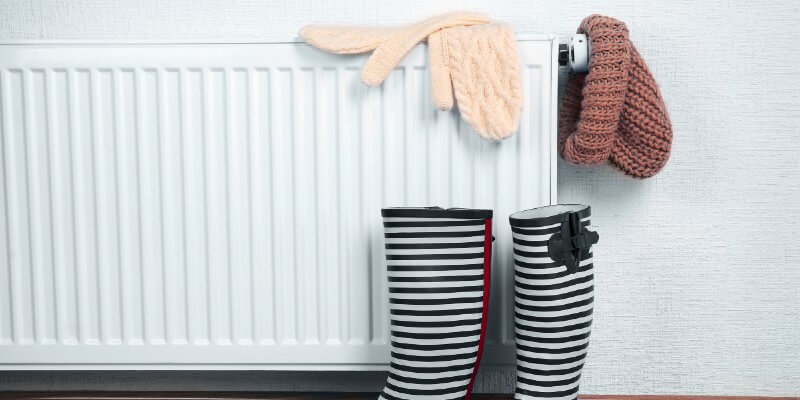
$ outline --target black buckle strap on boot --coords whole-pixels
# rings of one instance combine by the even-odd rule
[[[588,253],[592,245],[598,242],[599,236],[597,232],[591,231],[581,226],[581,220],[578,212],[570,212],[565,214],[561,224],[561,232],[554,233],[548,241],[548,255],[556,262],[563,261],[567,269],[571,273],[576,273],[585,250]]]

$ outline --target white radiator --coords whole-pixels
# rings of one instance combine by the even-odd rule
[[[380,88],[370,89],[359,83],[358,70],[365,58],[327,55],[302,43],[179,44],[73,43],[0,44],[0,116],[2,129],[0,183],[0,369],[383,369],[388,361],[386,288],[380,207],[384,206],[431,205],[491,208],[495,210],[495,251],[491,316],[485,362],[513,363],[513,306],[511,242],[507,216],[514,210],[555,203],[555,138],[558,44],[554,37],[524,37],[519,41],[525,97],[520,133],[501,143],[482,141],[454,112],[437,112],[432,108],[425,49],[418,45]]]

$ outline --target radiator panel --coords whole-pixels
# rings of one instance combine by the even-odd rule
[[[299,43],[257,44],[32,44],[0,46],[1,175],[0,193],[0,369],[117,368],[158,369],[384,369],[388,360],[388,322],[380,207],[432,205],[495,209],[494,275],[486,363],[513,363],[513,268],[507,216],[514,210],[555,203],[556,42],[550,36],[520,39],[525,101],[520,133],[500,144],[482,140],[454,113],[433,110],[424,46],[416,47],[380,88],[369,89],[360,83],[358,70],[365,57],[331,56]]]

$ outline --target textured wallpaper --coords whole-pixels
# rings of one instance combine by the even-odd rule
[[[288,39],[309,22],[377,23],[407,21],[452,9],[482,10],[511,24],[518,32],[571,34],[584,16],[598,12],[626,20],[633,40],[660,82],[676,132],[672,158],[663,173],[645,181],[632,180],[608,168],[582,168],[559,163],[559,201],[590,204],[601,240],[595,251],[596,287],[595,325],[582,387],[583,393],[635,393],[800,395],[800,243],[797,226],[800,210],[800,45],[785,45],[800,36],[800,3],[792,1],[539,1],[313,1],[279,0],[266,2],[229,0],[211,1],[37,1],[0,2],[0,39]],[[80,374],[82,382],[48,374],[0,374],[0,387],[15,388],[69,387],[82,383],[81,387],[141,389],[302,390],[378,390],[382,374],[234,373],[203,377],[202,373],[152,374],[133,382],[116,373],[105,375]],[[506,371],[486,371],[479,382],[480,391],[508,391],[514,378]]]

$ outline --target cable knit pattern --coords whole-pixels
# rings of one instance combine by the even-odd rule
[[[361,70],[361,80],[369,86],[379,85],[409,51],[420,41],[427,39],[431,74],[433,105],[440,110],[450,110],[456,102],[463,119],[482,137],[494,140],[501,140],[514,134],[518,128],[522,104],[522,92],[515,38],[512,30],[505,24],[489,23],[488,17],[479,13],[452,13],[430,18],[407,27],[354,27],[311,25],[304,27],[299,35],[310,44],[323,50],[339,54],[355,54],[375,50]]]
[[[513,134],[518,127],[522,104],[520,76],[515,40],[512,29],[503,23],[466,27],[454,27],[443,31],[443,43],[448,55],[453,89],[462,118],[472,125],[473,129],[484,137],[495,140],[501,140]]]
[[[577,32],[588,34],[591,45],[590,65],[588,74],[573,74],[568,81],[561,109],[559,142],[563,158],[573,163],[583,165],[598,165],[608,161],[628,175],[639,178],[651,177],[663,169],[670,155],[673,133],[666,107],[654,78],[640,55],[629,39],[627,27],[619,20],[599,15],[592,15],[583,20]]]

